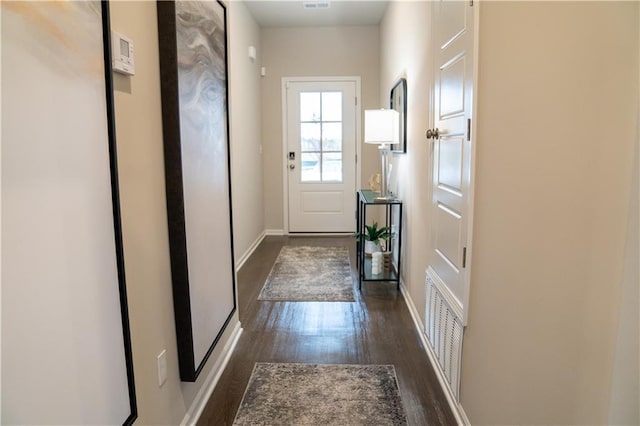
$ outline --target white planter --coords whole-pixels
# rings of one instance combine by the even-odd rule
[[[367,257],[371,257],[372,253],[380,252],[382,250],[381,249],[380,245],[368,240],[365,240],[365,245],[364,250],[365,248],[365,254]]]

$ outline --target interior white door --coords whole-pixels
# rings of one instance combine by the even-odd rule
[[[316,233],[329,233],[352,232],[355,228],[356,144],[356,81],[286,81],[287,117],[286,124],[287,144],[288,208],[289,232]]]
[[[465,323],[467,319],[467,305],[469,290],[469,248],[468,244],[471,220],[472,160],[472,139],[471,130],[473,87],[474,34],[473,27],[473,6],[467,1],[440,1],[434,3],[434,95],[433,140],[432,218],[431,239],[433,251],[430,257],[428,273],[439,285]]]

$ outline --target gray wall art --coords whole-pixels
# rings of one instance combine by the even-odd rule
[[[158,19],[167,205],[175,317],[178,345],[180,374],[183,381],[195,381],[221,336],[235,311],[235,275],[233,253],[228,116],[227,50],[226,8],[223,3],[212,1],[158,1]]]

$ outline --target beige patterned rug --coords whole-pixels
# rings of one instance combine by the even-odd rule
[[[338,365],[271,363],[256,363],[243,398],[234,421],[234,425],[341,425],[407,425],[407,420],[399,392],[394,365]]]
[[[355,301],[348,248],[344,247],[283,246],[258,298],[260,300],[293,301]]]

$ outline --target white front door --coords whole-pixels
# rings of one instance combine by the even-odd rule
[[[315,233],[332,233],[353,232],[355,227],[356,155],[356,80],[334,81],[284,81],[286,93],[286,158],[288,193],[288,232]]]
[[[472,206],[472,139],[471,130],[473,87],[474,36],[473,25],[473,8],[468,1],[440,1],[434,3],[434,96],[434,128],[438,129],[439,135],[432,138],[433,157],[432,218],[431,239],[433,251],[430,256],[428,273],[433,280],[437,282],[466,324],[469,287],[469,247]]]

